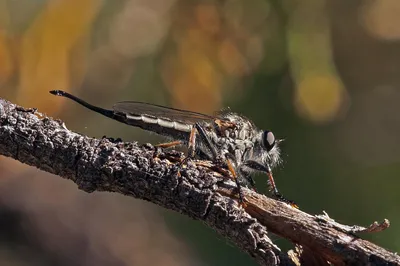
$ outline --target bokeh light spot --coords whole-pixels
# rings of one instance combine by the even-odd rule
[[[345,93],[343,86],[338,79],[333,76],[309,76],[299,83],[295,97],[295,105],[298,112],[301,116],[314,122],[329,122],[336,118],[343,106]]]
[[[362,22],[367,31],[375,37],[382,39],[391,40],[398,40],[400,37],[400,27],[398,26],[400,22],[400,1],[396,0],[387,0],[383,1],[371,1],[362,9],[360,14]]]

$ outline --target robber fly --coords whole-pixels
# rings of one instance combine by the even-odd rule
[[[131,101],[117,102],[110,111],[90,104],[75,96],[60,90],[52,90],[51,94],[68,98],[80,104],[89,109],[120,122],[162,135],[177,140],[172,142],[160,144],[159,147],[171,147],[181,145],[188,145],[188,155],[183,161],[197,156],[201,159],[205,159],[224,164],[232,175],[238,188],[240,204],[244,203],[240,185],[249,185],[254,189],[255,183],[251,175],[255,171],[262,172],[268,175],[270,188],[275,198],[297,207],[296,203],[284,199],[278,191],[273,178],[271,168],[275,167],[280,161],[280,151],[278,145],[281,140],[277,140],[271,131],[258,129],[250,120],[243,116],[229,111],[222,111],[213,116],[146,103]]]

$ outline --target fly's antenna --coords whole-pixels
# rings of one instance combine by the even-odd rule
[[[89,109],[110,118],[115,119],[114,115],[114,111],[105,109],[92,105],[81,99],[67,92],[60,90],[51,90],[53,91],[48,91],[52,94],[57,96],[61,96],[67,98],[68,98]]]

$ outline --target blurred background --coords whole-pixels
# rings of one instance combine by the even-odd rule
[[[277,185],[286,197],[296,201],[302,210],[317,215],[324,210],[340,223],[367,225],[376,220],[390,219],[392,226],[384,232],[364,236],[374,242],[393,251],[400,252],[400,193],[400,115],[400,2],[396,0],[374,1],[321,0],[299,1],[255,0],[249,1],[227,0],[202,1],[156,0],[121,0],[117,1],[85,0],[0,0],[0,96],[26,107],[35,107],[50,116],[63,119],[70,130],[94,137],[120,137],[124,140],[157,143],[163,140],[137,129],[106,119],[67,100],[48,94],[49,90],[62,89],[76,94],[94,104],[110,108],[114,102],[125,100],[143,101],[212,114],[226,106],[251,118],[261,128],[273,130],[276,136],[285,140],[282,145],[284,163],[275,172]],[[255,265],[252,259],[199,222],[146,202],[110,193],[83,193],[71,182],[2,157],[0,163],[0,265],[183,265]],[[258,191],[267,193],[265,176],[256,176]],[[277,237],[272,237],[278,246],[288,250],[292,245]]]

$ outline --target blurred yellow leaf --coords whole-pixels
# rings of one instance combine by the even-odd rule
[[[343,105],[347,99],[345,90],[340,81],[334,76],[325,76],[311,75],[305,78],[298,86],[296,93],[296,100],[295,98],[296,107],[301,115],[306,118],[315,122],[327,122],[333,120],[342,109]]]
[[[338,118],[338,114],[344,114],[347,110],[348,93],[341,80],[336,70],[333,58],[330,30],[325,7],[325,1],[313,0],[301,5],[292,4],[291,14],[287,29],[288,51],[292,77],[296,87],[295,98],[294,100],[296,108],[299,114],[310,121],[322,123],[330,122]]]

